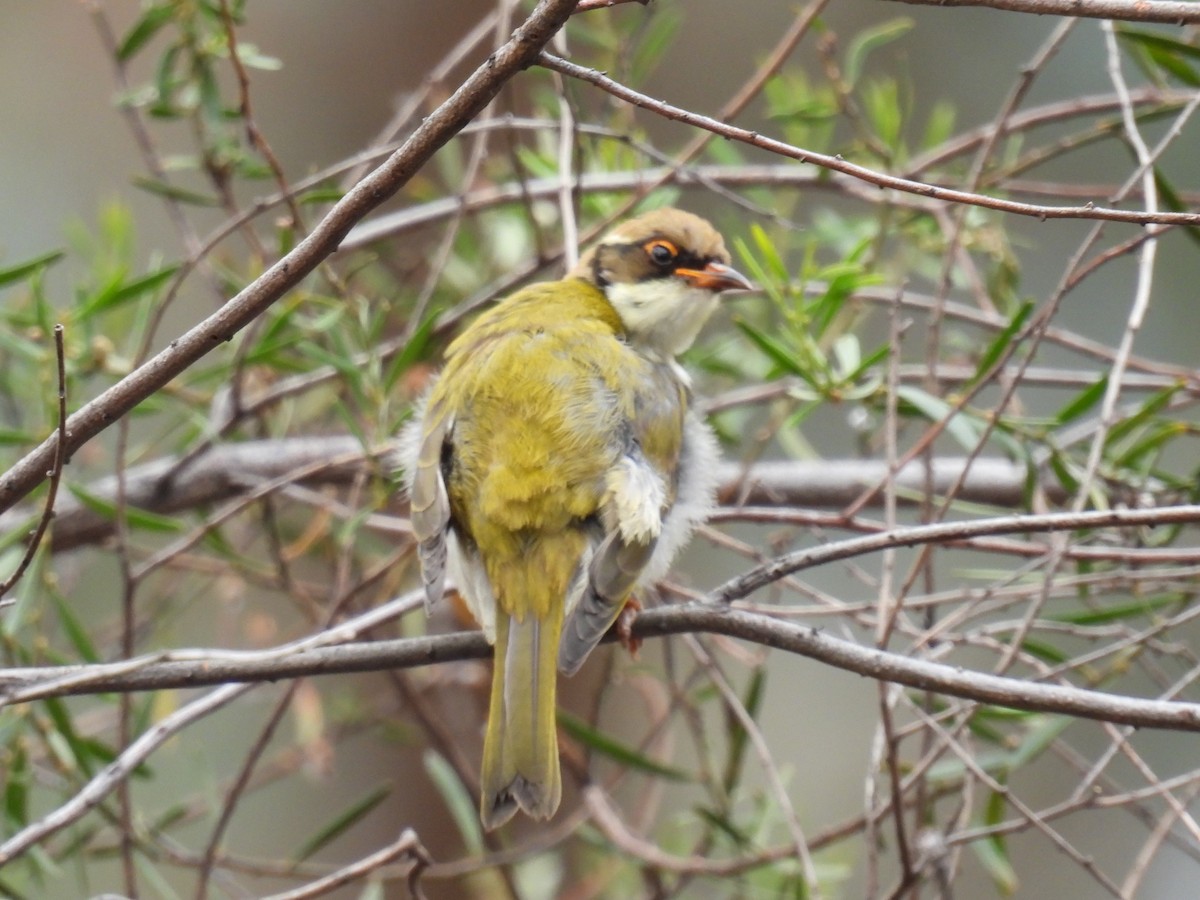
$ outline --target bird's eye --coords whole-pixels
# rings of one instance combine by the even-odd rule
[[[670,242],[662,240],[650,242],[646,247],[647,252],[652,262],[659,266],[667,266],[674,262],[678,254],[676,247]]]

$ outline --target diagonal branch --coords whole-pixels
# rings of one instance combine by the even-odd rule
[[[854,177],[871,184],[950,203],[961,203],[1039,219],[1077,219],[1113,221],[1135,224],[1200,225],[1200,213],[1154,213],[1144,210],[1123,210],[1087,204],[1080,206],[1055,206],[1035,205],[912,180],[884,173],[848,161],[843,158],[804,149],[763,135],[755,131],[726,124],[713,118],[672,105],[635,90],[595,70],[543,52],[537,58],[537,63],[548,69],[589,83],[617,98],[671,120],[694,127],[782,156]]]
[[[428,116],[394,154],[345,194],[305,239],[219,310],[173,341],[168,347],[78,410],[67,422],[67,457],[223,342],[228,341],[297,284],[336,249],[351,227],[401,188],[448,141],[492,101],[505,83],[536,60],[537,54],[566,21],[575,6],[575,0],[543,0],[509,40],[472,73],[453,95]],[[0,477],[0,511],[8,509],[42,482],[51,468],[58,441],[57,434],[44,441]]]

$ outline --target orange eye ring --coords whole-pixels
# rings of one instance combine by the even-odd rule
[[[664,239],[656,239],[644,245],[645,251],[652,262],[659,266],[666,267],[675,262],[679,254],[678,248],[671,242]]]

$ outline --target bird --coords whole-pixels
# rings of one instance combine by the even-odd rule
[[[709,221],[680,209],[660,208],[627,220],[607,232],[562,279],[525,286],[478,316],[447,348],[442,368],[401,439],[401,451],[427,611],[442,597],[448,576],[493,646],[494,663],[481,773],[480,819],[488,831],[506,823],[519,809],[533,819],[548,819],[558,810],[562,791],[556,727],[557,670],[574,675],[637,590],[658,581],[715,501],[716,440],[693,406],[691,380],[676,358],[692,344],[724,292],[751,290],[753,283],[731,266],[724,240]]]

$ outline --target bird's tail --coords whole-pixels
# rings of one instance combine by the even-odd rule
[[[497,610],[495,658],[488,724],[485,738],[481,780],[481,821],[489,831],[506,822],[519,808],[533,818],[546,819],[554,814],[561,800],[561,780],[556,727],[556,689],[558,645],[562,624],[562,606],[555,603],[543,618],[528,611],[520,620]]]

